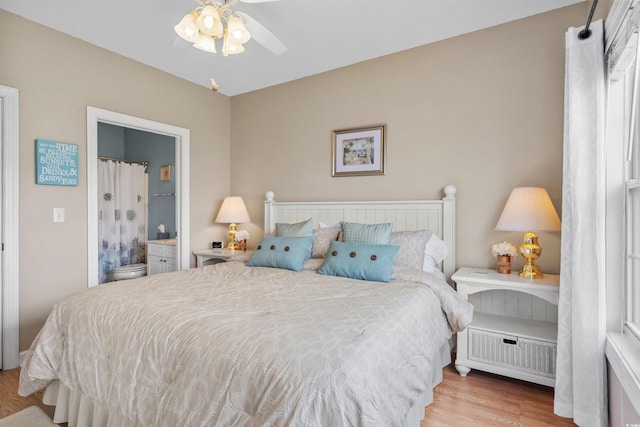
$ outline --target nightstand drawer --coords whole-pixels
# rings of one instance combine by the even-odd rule
[[[519,371],[555,379],[557,347],[556,343],[532,339],[511,335],[494,333],[479,329],[468,327],[468,359],[496,366],[515,369]]]

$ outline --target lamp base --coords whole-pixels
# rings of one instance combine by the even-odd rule
[[[524,265],[521,272],[520,271],[519,276],[528,279],[538,279],[543,277],[543,273],[540,270],[538,266],[532,263],[531,265],[527,264]]]
[[[518,276],[529,279],[538,279],[544,277],[538,266],[534,264],[534,260],[540,256],[541,252],[541,248],[538,244],[538,238],[536,234],[532,232],[525,232],[523,238],[523,243],[520,249],[520,253],[527,261]]]
[[[237,224],[233,223],[232,222],[229,226],[228,235],[229,241],[228,245],[226,249],[231,250],[235,250],[239,248],[237,243],[235,240],[235,238],[237,230]]]

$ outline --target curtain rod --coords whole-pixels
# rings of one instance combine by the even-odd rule
[[[586,23],[585,28],[581,31],[579,32],[578,37],[581,41],[590,37],[592,33],[590,29],[589,29],[598,1],[599,0],[593,0],[592,6]]]
[[[108,157],[100,156],[99,155],[97,159],[106,161],[109,160],[126,163],[131,164],[139,164],[148,167],[148,162],[144,161],[134,161],[121,159]]]

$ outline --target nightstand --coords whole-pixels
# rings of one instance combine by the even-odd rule
[[[455,366],[461,376],[466,376],[472,368],[553,387],[555,383],[555,366],[557,350],[557,322],[550,321],[533,310],[525,310],[523,316],[508,316],[476,311],[472,322],[464,331],[457,333],[457,350]],[[494,270],[474,268],[461,268],[451,277],[456,283],[457,291],[463,298],[468,299],[470,295],[482,292],[499,291],[512,291],[535,296],[549,303],[556,311],[555,316],[557,320],[557,308],[559,297],[559,275],[545,274],[541,279],[523,279],[517,273],[501,274]]]
[[[192,252],[196,257],[196,267],[201,267],[206,265],[213,264],[220,262],[226,262],[231,260],[248,261],[254,251],[246,251],[222,249],[200,249]]]

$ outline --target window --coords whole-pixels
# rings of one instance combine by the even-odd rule
[[[625,293],[626,307],[624,326],[625,332],[631,333],[636,339],[640,340],[640,142],[640,133],[637,122],[632,128],[625,160],[625,220],[624,231],[626,235],[626,249],[625,253],[626,263]],[[640,97],[636,96],[640,93],[637,80],[634,89],[634,101],[632,113],[637,119],[638,115]],[[636,66],[636,76],[640,67]]]
[[[610,401],[610,415],[622,417],[625,400],[632,403],[636,412],[640,414],[640,54],[639,50],[640,0],[630,2],[615,2],[605,24],[607,72],[608,83],[607,90],[605,154],[606,205],[604,212],[605,228],[605,286],[607,310],[607,330],[606,357],[616,381],[611,382]],[[615,387],[618,382],[621,387],[619,392]],[[628,399],[618,399],[623,393]]]
[[[608,310],[610,314],[609,329],[623,333],[634,343],[640,346],[640,74],[638,40],[638,30],[630,34],[629,38],[617,52],[614,45],[608,57],[608,93],[606,142],[607,146],[606,174],[607,184],[607,255],[606,266],[608,287],[615,288],[607,293]]]

